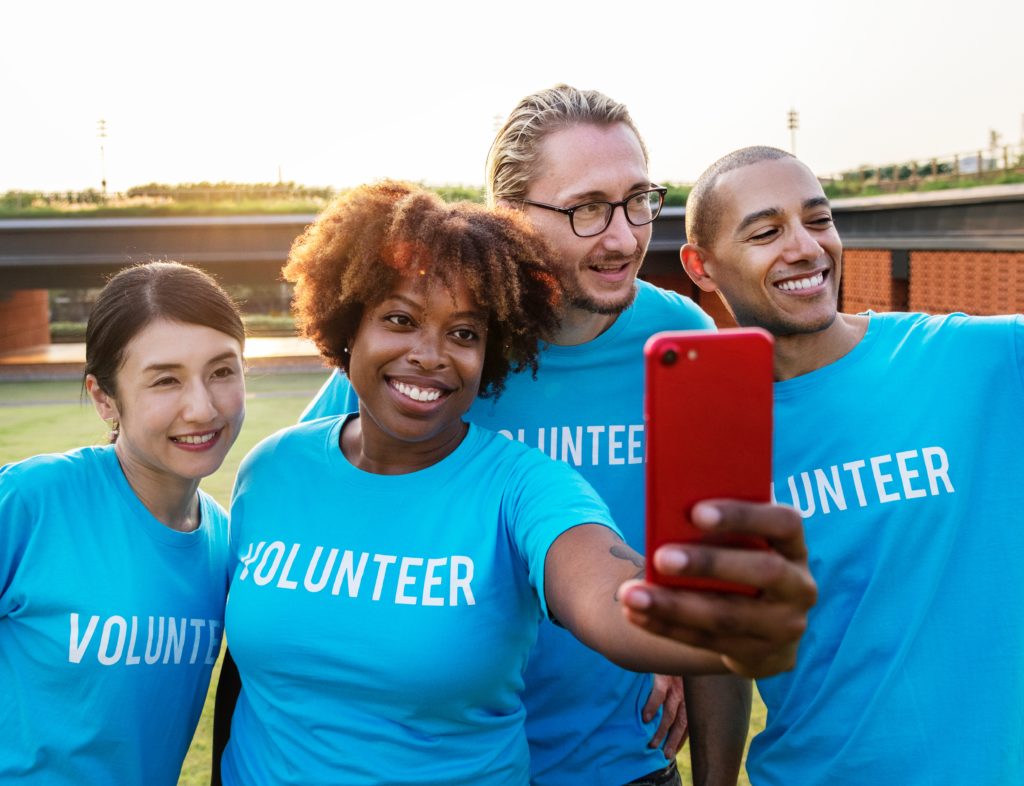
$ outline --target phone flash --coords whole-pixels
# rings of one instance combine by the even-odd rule
[[[690,349],[687,354],[688,359],[692,361],[698,357],[698,353],[696,349]]]

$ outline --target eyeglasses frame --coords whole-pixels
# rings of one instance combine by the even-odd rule
[[[561,213],[568,216],[571,229],[576,236],[582,238],[589,238],[598,236],[608,229],[613,219],[616,207],[622,207],[625,218],[630,225],[636,227],[645,226],[653,222],[659,215],[664,206],[665,197],[669,188],[655,185],[631,194],[619,201],[596,200],[579,204],[568,208],[564,208],[523,198],[519,199],[521,203]],[[610,206],[606,223],[600,231],[587,235],[581,235],[575,228],[573,215],[576,211],[593,204],[605,204]],[[638,195],[654,192],[659,193],[660,201],[658,209],[653,214],[651,219],[642,223],[636,223],[630,217],[626,208],[626,204]]]

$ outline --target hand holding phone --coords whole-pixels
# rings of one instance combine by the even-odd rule
[[[663,332],[650,337],[645,347],[646,386],[645,390],[647,558],[646,577],[652,584],[755,595],[753,587],[712,578],[673,576],[658,573],[651,561],[655,550],[664,544],[693,542],[740,548],[769,548],[763,539],[747,535],[710,533],[695,526],[689,517],[695,502],[713,498],[765,502],[770,501],[772,420],[773,340],[768,332],[754,327],[715,331]]]

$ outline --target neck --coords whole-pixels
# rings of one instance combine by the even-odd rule
[[[866,332],[869,320],[866,316],[839,313],[829,327],[817,332],[775,337],[774,372],[776,381],[783,381],[809,373],[833,363],[851,351],[860,341]]]
[[[620,313],[608,314],[597,313],[571,306],[561,312],[559,326],[548,339],[551,344],[566,346],[572,346],[586,343],[596,338],[613,325]]]
[[[194,531],[199,525],[199,502],[197,493],[199,480],[170,476],[139,465],[126,456],[115,442],[115,450],[123,472],[132,490],[145,507],[156,519],[169,528],[184,532]]]
[[[376,429],[364,430],[363,425],[369,419],[360,403],[360,416],[351,418],[343,425],[340,437],[340,449],[350,464],[365,472],[384,475],[397,475],[415,472],[431,466],[443,460],[459,446],[468,432],[468,423],[461,421],[443,433],[422,442],[408,442],[382,437],[376,434]]]

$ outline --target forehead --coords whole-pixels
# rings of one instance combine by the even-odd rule
[[[241,348],[237,339],[210,327],[160,318],[149,323],[126,344],[122,368],[142,368],[152,365],[174,365],[185,366],[197,363],[203,364],[213,357],[229,352],[241,354]]]
[[[448,284],[439,277],[428,274],[422,275],[398,275],[384,301],[402,299],[427,309],[441,309],[461,312],[478,310],[479,306],[468,283],[459,278]]]
[[[649,181],[642,148],[636,135],[626,123],[615,123],[607,126],[588,124],[575,125],[553,132],[542,139],[539,146],[538,173],[530,184],[529,197],[534,199],[556,201],[586,196],[606,197],[617,200],[639,185],[646,185]]]
[[[715,202],[723,218],[723,228],[733,232],[747,216],[767,210],[776,210],[782,213],[801,213],[806,201],[825,197],[819,181],[808,168],[796,159],[787,158],[760,162],[732,170],[720,176],[715,186]]]

